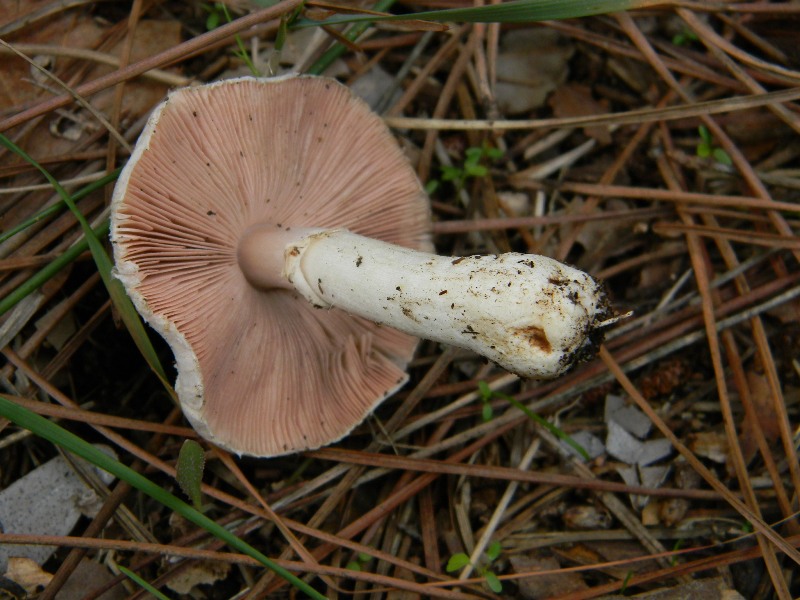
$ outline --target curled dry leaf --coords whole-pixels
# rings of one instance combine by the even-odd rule
[[[208,585],[213,584],[227,577],[231,569],[231,563],[215,560],[203,560],[199,561],[194,561],[187,567],[181,570],[179,574],[171,577],[167,580],[167,586],[173,591],[179,594],[189,594],[197,585]]]
[[[725,434],[717,431],[702,431],[690,434],[688,446],[696,455],[720,464],[724,464],[728,462],[729,447]]]
[[[729,586],[722,577],[698,580],[678,584],[673,587],[664,588],[635,595],[638,600],[680,600],[700,598],[704,600],[744,600],[743,596]],[[617,595],[605,596],[605,600],[628,600],[630,596]]]
[[[12,581],[20,586],[31,596],[48,585],[51,580],[53,575],[43,570],[37,562],[29,558],[19,557],[11,557],[8,560],[5,576]]]
[[[589,116],[605,114],[609,112],[608,102],[595,99],[589,86],[575,82],[570,82],[558,87],[549,98],[549,104],[552,108],[555,116],[561,118]],[[610,128],[606,126],[595,126],[583,128],[585,134],[604,146],[610,144],[612,140]]]
[[[544,105],[547,97],[561,83],[566,79],[568,72],[567,62],[574,52],[574,46],[553,29],[537,28],[533,31],[529,30],[509,31],[503,38],[496,65],[498,82],[495,91],[500,110],[507,115],[515,115],[528,112]]]
[[[774,410],[772,395],[767,378],[764,374],[751,369],[747,373],[747,381],[750,392],[751,405],[755,412],[754,418],[743,418],[741,424],[741,432],[739,439],[745,463],[749,462],[757,452],[756,436],[754,432],[755,428],[760,428],[765,439],[769,441],[780,439],[781,430],[778,413]]]
[[[509,560],[513,572],[518,574],[533,573],[531,577],[518,580],[519,595],[526,600],[537,600],[564,594],[575,593],[588,589],[587,585],[580,574],[572,572],[535,575],[535,571],[555,571],[563,567],[554,556],[541,553],[531,553],[523,556],[513,555]]]
[[[562,516],[566,528],[571,529],[594,530],[611,528],[612,518],[608,511],[595,505],[578,505],[567,508]]]

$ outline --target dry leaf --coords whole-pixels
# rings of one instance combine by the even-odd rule
[[[578,592],[589,588],[577,572],[538,575],[518,580],[519,591],[520,597],[529,600],[536,600],[553,596]],[[512,556],[509,560],[513,572],[517,574],[539,571],[559,570],[561,566],[556,558],[552,556],[540,556],[532,554],[525,556]]]
[[[176,20],[148,20],[139,21],[136,28],[130,59],[131,63],[167,50],[181,42],[181,23]],[[161,101],[168,90],[168,85],[139,78],[126,83],[123,98],[122,110],[130,120],[134,120],[150,111],[154,105]],[[105,111],[110,110],[115,91],[111,88],[95,95],[92,99],[93,105]],[[88,78],[93,79],[112,71],[112,67],[100,66],[92,70]],[[127,42],[123,39],[113,47],[109,53],[120,57],[123,47]]]
[[[512,30],[504,34],[496,65],[497,75],[496,98],[501,111],[509,116],[531,111],[544,105],[547,95],[558,87],[566,79],[568,72],[567,62],[574,52],[574,46],[556,31],[543,28],[533,30]]]
[[[603,596],[601,600],[629,600],[633,598],[639,600],[684,600],[691,599],[714,600],[744,600],[744,597],[734,590],[730,589],[721,577],[689,581],[671,588],[655,590],[635,595],[623,595]]]
[[[658,516],[660,521],[667,527],[673,527],[682,521],[685,517],[691,505],[689,500],[682,498],[669,498],[661,501],[658,505]]]
[[[748,384],[751,394],[752,405],[756,413],[755,418],[744,418],[741,424],[740,442],[745,461],[749,462],[755,455],[757,448],[754,432],[755,428],[759,427],[768,442],[780,439],[781,431],[778,419],[778,413],[774,410],[771,392],[766,376],[753,370],[749,370],[746,375]]]
[[[560,238],[571,236],[574,229],[579,228],[576,242],[587,251],[586,255],[579,263],[586,269],[600,268],[600,264],[593,266],[593,261],[602,255],[606,259],[624,254],[632,241],[634,236],[632,223],[624,220],[599,220],[586,222],[579,225],[564,224],[561,228]],[[567,209],[561,214],[580,214],[584,209],[585,201],[578,196],[565,203]],[[605,202],[602,210],[625,210],[631,208],[631,204],[625,201],[611,198]]]
[[[88,592],[106,586],[116,578],[106,566],[88,558],[83,558],[58,593],[58,600],[82,600],[87,597]],[[122,585],[115,585],[99,596],[90,596],[98,600],[122,600],[128,596]]]
[[[548,102],[553,110],[555,116],[559,118],[580,117],[607,114],[609,110],[608,102],[596,101],[589,86],[574,82],[570,82],[555,89]],[[602,145],[609,145],[612,141],[611,133],[608,126],[583,127],[584,133]]]
[[[651,567],[645,562],[624,562],[642,556],[642,547],[637,541],[623,541],[603,540],[578,543],[568,548],[560,548],[555,552],[559,556],[563,556],[578,565],[596,565],[602,563],[620,561],[624,563],[620,566],[602,567],[599,570],[621,580],[627,577],[632,573],[646,572]]]
[[[45,572],[35,561],[28,558],[11,556],[8,560],[8,564],[5,575],[9,579],[13,581],[25,589],[28,594],[31,595],[47,586],[52,578],[52,574]]]
[[[351,90],[371,107],[374,109],[379,106],[387,89],[393,84],[395,78],[381,67],[376,65],[361,76],[351,85]],[[394,103],[402,94],[402,89],[396,88],[392,96],[391,103]]]
[[[611,515],[605,510],[593,505],[578,505],[569,508],[564,511],[563,518],[564,524],[567,529],[592,530],[609,529],[612,523]]]
[[[173,591],[179,594],[188,594],[196,585],[212,584],[226,577],[230,571],[231,565],[226,562],[205,560],[207,561],[196,561],[176,575],[167,581],[167,586]]]
[[[659,515],[660,507],[659,503],[651,500],[641,509],[641,522],[646,527],[652,527],[656,526],[660,523],[660,519]]]
[[[792,323],[800,323],[800,300],[794,299],[787,302],[782,303],[768,311],[768,314],[772,317],[777,318],[780,322],[785,324]]]
[[[670,498],[661,501],[659,507],[659,516],[663,524],[668,527],[671,527],[682,521],[688,512],[692,502],[684,498]],[[697,472],[684,460],[678,459],[673,462],[674,474],[673,478],[675,487],[682,489],[697,489],[701,485],[703,480]]]
[[[720,464],[725,464],[728,459],[728,452],[729,448],[726,436],[722,432],[709,431],[690,434],[688,446],[696,455],[710,460]]]
[[[87,11],[64,11],[59,18],[37,22],[34,26],[25,28],[3,39],[11,44],[22,43],[46,44],[72,48],[93,48],[101,38],[102,30],[91,18]],[[16,56],[0,54],[3,66],[0,70],[0,108],[7,108],[51,96],[45,89],[34,84],[30,65]],[[37,1],[0,0],[0,27],[6,26],[50,3]],[[71,63],[63,59],[55,59],[55,72]]]

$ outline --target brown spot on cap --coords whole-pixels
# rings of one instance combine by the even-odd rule
[[[552,347],[543,328],[535,326],[524,327],[516,330],[517,333],[527,339],[530,344],[545,353],[549,353],[552,351]]]

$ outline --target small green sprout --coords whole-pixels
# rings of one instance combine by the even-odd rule
[[[202,446],[194,440],[186,439],[181,448],[176,466],[176,478],[181,488],[197,510],[201,511],[201,491],[202,479],[205,462],[204,452]]]
[[[233,20],[226,4],[222,2],[216,2],[212,4],[201,4],[201,6],[208,14],[205,25],[208,31],[215,29],[224,21],[229,24]],[[235,53],[248,67],[254,76],[261,76],[255,65],[252,61],[239,35],[233,37],[237,45],[237,49]]]
[[[511,396],[491,389],[485,381],[479,381],[478,386],[481,400],[483,404],[482,411],[482,419],[487,422],[493,418],[493,410],[490,404],[492,400],[496,398],[504,400],[525,414],[530,419],[546,429],[555,436],[562,440],[576,451],[587,461],[591,460],[590,456],[584,448],[563,431],[539,415],[530,410],[523,404]]]
[[[206,30],[210,31],[217,28],[221,23],[224,17],[224,4],[220,2],[216,2],[212,4],[200,4],[201,8],[208,13],[205,24]]]
[[[484,422],[488,422],[492,420],[494,413],[489,398],[482,397],[483,404],[482,409],[482,418]]]
[[[673,545],[672,551],[677,552],[682,548],[684,543],[684,539],[678,539]],[[670,565],[675,567],[678,563],[678,557],[679,556],[675,555],[670,558]]]
[[[437,179],[430,179],[424,186],[425,191],[428,196],[432,196],[439,187],[441,182]]]
[[[691,30],[685,27],[683,30],[673,36],[672,43],[677,46],[686,46],[694,42],[699,41],[698,36]]]
[[[346,569],[354,571],[362,571],[365,566],[372,560],[372,557],[368,554],[364,552],[359,552],[354,559],[348,562],[345,566]]]
[[[712,158],[718,162],[728,166],[732,166],[732,161],[728,154],[721,148],[714,145],[712,136],[706,127],[702,125],[697,128],[701,139],[697,146],[696,153],[699,158]]]
[[[480,147],[471,147],[465,150],[465,159],[462,166],[441,166],[442,175],[441,180],[453,182],[455,186],[459,189],[463,188],[468,179],[485,177],[488,173],[488,168],[485,163],[502,158],[503,154],[502,150],[491,146],[485,140]]]
[[[483,552],[483,558],[486,563],[485,567],[473,565],[481,576],[485,579],[487,585],[492,592],[497,593],[502,592],[503,586],[501,581],[497,575],[491,570],[491,566],[499,557],[502,551],[502,547],[499,541],[495,541]],[[446,572],[452,572],[459,571],[471,564],[470,559],[468,555],[460,552],[451,556],[446,566]]]
[[[628,571],[625,576],[622,583],[620,590],[620,594],[624,594],[626,591],[630,581],[633,576],[633,571]]]
[[[126,576],[134,582],[141,588],[149,593],[158,600],[171,600],[151,584],[132,571],[121,565],[117,565],[118,569]]]

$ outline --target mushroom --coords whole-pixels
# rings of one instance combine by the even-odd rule
[[[609,311],[601,285],[582,272],[545,257],[513,253],[493,256],[441,257],[431,254],[429,203],[414,172],[382,120],[344,86],[330,79],[306,75],[266,79],[242,78],[176,90],[154,110],[116,186],[112,201],[111,234],[117,274],[144,319],[165,338],[174,352],[178,374],[175,388],[185,415],[199,433],[216,444],[242,455],[273,456],[319,447],[344,437],[378,404],[407,382],[406,368],[420,337],[468,348],[525,377],[555,378],[591,350]]]

